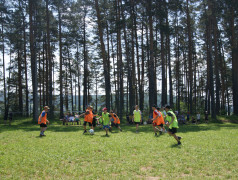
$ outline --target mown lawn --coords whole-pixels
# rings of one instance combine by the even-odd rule
[[[82,126],[63,126],[60,124],[51,124],[46,132],[47,137],[39,137],[39,126],[31,123],[27,120],[16,121],[10,126],[0,125],[0,179],[238,179],[238,124],[226,123],[191,125],[180,126],[178,134],[183,137],[181,146],[177,146],[175,140],[167,134],[162,135],[155,138],[150,125],[140,126],[140,133],[136,134],[134,126],[122,125],[123,133],[116,130],[107,137],[105,137],[105,132],[97,127],[95,135],[82,134],[83,130]]]

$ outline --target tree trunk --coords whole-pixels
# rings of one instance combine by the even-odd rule
[[[85,12],[83,22],[84,20],[83,24],[84,22],[83,31],[83,48],[84,64],[84,74],[83,87],[84,85],[83,94],[83,110],[85,110],[87,105],[88,105],[88,80],[87,82],[88,76],[88,61],[87,57],[86,42],[86,24],[85,20],[86,16],[86,10],[83,12]]]
[[[106,100],[106,104],[109,110],[110,110],[110,79],[110,72],[108,68],[109,67],[109,63],[107,59],[106,54],[105,47],[103,39],[103,31],[101,23],[101,17],[98,2],[98,0],[95,0],[95,6],[97,14],[97,20],[99,35],[100,40],[101,48],[103,63],[104,72],[105,84]]]
[[[48,104],[51,109],[50,113],[50,117],[53,117],[54,115],[54,111],[53,96],[52,94],[53,92],[52,74],[52,62],[51,53],[50,36],[50,25],[49,21],[50,22],[48,2],[50,0],[46,0],[46,12],[47,28],[46,26],[47,30],[47,53],[48,57],[47,57],[49,65],[49,73],[47,79],[48,77],[48,84],[49,82],[48,88],[48,92],[49,90],[48,95],[49,95],[48,98],[49,99],[48,102],[50,104]]]
[[[167,6],[166,8],[166,26],[168,30],[168,32],[166,34],[166,46],[168,58],[168,62],[169,76],[169,102],[171,107],[173,107],[173,91],[172,76],[171,58],[170,49],[170,35],[169,24],[168,17]]]
[[[77,57],[76,55],[77,61],[77,69],[78,73],[77,71],[78,79],[78,109],[79,113],[81,110],[81,94],[80,89],[81,91],[80,80],[81,73],[80,68],[80,64],[81,66],[79,59],[79,52],[78,41],[77,43]]]
[[[34,0],[29,0],[29,16],[30,34],[30,42],[31,60],[31,70],[32,78],[33,96],[33,121],[36,122],[38,121],[38,94],[37,89],[38,85],[37,76],[37,67],[36,50],[35,33],[35,25],[33,21],[33,17],[35,13],[35,9],[37,8]]]
[[[148,64],[148,69],[149,85],[149,103],[150,113],[152,110],[151,111],[153,104],[157,102],[154,102],[155,88],[154,75],[155,77],[154,66],[154,57],[153,50],[154,52],[153,41],[153,30],[152,13],[151,8],[152,4],[152,1],[150,0],[148,2],[147,12],[149,16],[149,23],[150,39],[150,58]]]
[[[233,110],[235,115],[238,115],[238,75],[237,71],[238,67],[238,51],[237,42],[235,42],[236,38],[235,31],[235,16],[234,18],[235,11],[233,5],[231,8],[231,23],[230,21],[231,29],[231,34],[232,32],[231,38],[232,56],[232,79],[233,97]],[[236,1],[232,0],[233,4],[235,4],[235,2]]]
[[[61,11],[59,6],[58,8],[58,13],[59,29],[59,52],[60,58],[59,56],[60,60],[60,80],[59,78],[60,82],[60,118],[63,118],[64,114],[63,103],[63,63],[62,48],[62,39],[61,24],[62,23],[61,16]]]
[[[119,112],[119,118],[122,119],[124,110],[124,87],[123,82],[124,72],[123,70],[124,66],[122,60],[122,55],[121,38],[121,28],[122,28],[119,22],[121,18],[121,12],[120,8],[121,0],[118,0],[117,3],[117,9],[118,7],[117,16],[117,21],[119,26],[117,28],[117,36],[118,46],[118,50],[119,56],[118,54],[119,60],[118,64],[119,72],[119,80],[120,84],[119,88],[120,96],[120,104],[118,114]]]
[[[193,71],[192,54],[192,49],[193,45],[192,40],[191,23],[190,14],[188,4],[189,4],[189,0],[186,0],[186,9],[187,23],[188,39],[188,60],[189,68],[188,66],[189,72],[189,102],[189,110],[191,115],[193,112],[193,98],[192,100],[193,96]]]
[[[214,90],[213,73],[213,67],[212,50],[212,37],[211,39],[212,33],[212,18],[210,14],[208,17],[208,32],[207,36],[208,40],[208,61],[209,75],[210,73],[209,79],[210,81],[209,88],[210,86],[209,90],[211,98],[211,115],[213,119],[216,119],[215,105]],[[211,4],[210,0],[208,2],[208,9],[211,13],[212,7],[211,9]]]
[[[28,77],[27,72],[28,74],[27,63],[27,55],[26,44],[27,46],[26,37],[26,33],[25,22],[25,18],[23,14],[23,21],[24,33],[23,31],[24,35],[24,58],[25,74],[25,85],[26,101],[26,107],[25,105],[26,115],[28,118],[29,114],[29,100],[28,95],[29,97],[28,93],[29,95],[28,84]]]
[[[4,120],[7,120],[8,115],[7,100],[7,95],[6,97],[7,92],[6,85],[5,70],[5,47],[4,32],[4,26],[2,21],[2,35],[1,33],[2,39],[2,51],[3,67],[3,73],[4,89]],[[3,15],[2,15],[3,13],[1,12],[1,19]]]
[[[141,49],[142,53],[141,51],[142,55],[141,53],[142,58],[141,56],[142,66],[141,64],[142,68],[141,82],[140,84],[139,89],[140,101],[139,99],[140,104],[139,106],[142,111],[143,111],[144,107],[144,57],[145,59],[144,52],[144,42],[143,44],[144,36],[143,38],[144,31],[143,33],[144,28],[143,21],[142,23],[142,30],[141,45]]]

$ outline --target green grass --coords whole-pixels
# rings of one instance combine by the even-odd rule
[[[30,119],[12,122],[12,126],[0,125],[0,179],[175,179],[238,179],[238,124],[226,123],[219,123],[195,125],[181,125],[177,134],[183,137],[181,146],[177,146],[175,140],[166,134],[158,137],[153,136],[152,128],[150,125],[140,126],[140,133],[135,134],[135,126],[122,125],[123,133],[116,130],[107,137],[105,137],[105,131],[96,128],[96,135],[82,134],[83,130],[82,126],[63,126],[57,123],[50,125],[46,132],[46,137],[39,137],[39,127],[29,122]]]

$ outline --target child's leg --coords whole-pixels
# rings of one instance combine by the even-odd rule
[[[155,126],[153,125],[153,129],[155,134],[157,130],[158,131],[160,130]]]
[[[138,128],[139,124],[136,124],[136,131],[138,131]]]
[[[105,128],[106,134],[107,136],[108,134],[108,128]]]
[[[43,127],[40,127],[40,135],[43,135]]]
[[[169,132],[168,131],[169,135],[173,136],[176,140],[178,142],[180,142],[179,138],[177,138],[179,137],[175,135],[177,134],[171,134],[173,133]]]
[[[45,130],[46,132],[47,127],[43,127],[42,130],[42,135],[44,135]]]

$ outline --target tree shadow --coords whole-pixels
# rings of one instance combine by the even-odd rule
[[[228,123],[222,123],[220,122],[218,123],[201,124],[197,125],[192,124],[184,125],[180,125],[178,131],[178,133],[199,132],[202,131],[216,131],[222,129],[220,128],[236,129],[238,128],[238,124]],[[0,133],[2,133],[6,131],[15,131],[19,130],[28,131],[39,131],[40,129],[39,125],[38,124],[28,120],[29,121],[23,120],[14,122],[12,125],[5,125],[1,124],[0,127]],[[136,133],[136,126],[134,125],[121,124],[121,127],[123,131],[121,133],[118,129],[113,130],[112,134],[123,133],[131,132],[132,133],[137,134],[150,133],[154,133],[153,129],[151,124],[144,125],[140,125],[139,128],[139,133]],[[75,132],[82,131],[83,134],[83,126],[81,125],[63,125],[59,122],[57,122],[52,124],[48,125],[47,131],[56,132]],[[95,132],[97,132],[102,131],[101,127],[95,127]],[[88,125],[86,129],[89,129]]]

